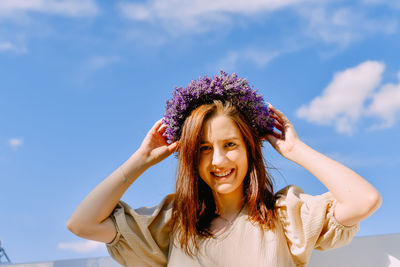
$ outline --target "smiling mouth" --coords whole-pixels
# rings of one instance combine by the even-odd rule
[[[229,176],[229,175],[233,173],[234,169],[230,169],[230,170],[224,172],[220,172],[216,173],[215,172],[211,172],[212,175],[218,179],[225,178]]]

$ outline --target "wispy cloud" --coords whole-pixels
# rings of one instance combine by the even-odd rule
[[[23,138],[11,138],[8,142],[9,146],[16,149],[17,148],[22,146],[24,142]]]
[[[385,84],[374,94],[372,98],[372,102],[366,111],[367,115],[378,117],[382,120],[382,123],[378,124],[372,126],[371,129],[377,129],[388,128],[393,126],[397,118],[400,114],[400,71],[398,74],[399,84]]]
[[[391,155],[383,156],[379,155],[371,156],[365,156],[365,157],[358,155],[347,155],[336,152],[334,153],[327,153],[327,156],[344,164],[353,168],[396,168],[400,163],[400,157],[394,157]]]
[[[305,34],[315,40],[329,44],[336,44],[341,48],[345,48],[351,44],[364,38],[369,35],[378,33],[389,34],[395,34],[398,28],[398,20],[395,18],[387,17],[371,18],[358,7],[344,7],[334,8],[324,5],[308,5],[297,10],[306,23]]]
[[[245,49],[233,51],[228,51],[225,56],[218,60],[213,66],[217,66],[216,69],[217,71],[222,70],[229,71],[235,71],[238,65],[245,64],[249,64],[253,65],[257,67],[262,67],[268,64],[272,60],[277,57],[284,52],[276,51],[266,51],[261,49],[251,48],[245,48]]]
[[[126,18],[134,21],[138,21],[154,23],[158,23],[165,25],[174,26],[174,31],[179,30],[183,32],[202,32],[214,29],[222,24],[230,23],[234,21],[234,16],[240,15],[249,17],[255,14],[259,14],[263,12],[270,12],[298,4],[306,1],[302,0],[252,0],[245,1],[237,0],[195,0],[191,1],[179,0],[150,0],[144,3],[120,2],[118,6],[121,15]]]
[[[0,52],[9,51],[11,51],[16,52],[17,50],[16,46],[9,42],[3,42],[1,43],[0,44]]]
[[[393,8],[400,9],[400,2],[396,0],[362,0],[360,1],[364,4],[371,5],[386,5]]]
[[[302,0],[249,0],[245,1],[237,0],[195,0],[191,1],[179,0],[153,0],[142,3],[122,2],[119,3],[120,13],[127,18],[135,20],[148,21],[152,21],[160,19],[182,21],[187,21],[199,23],[211,19],[212,21],[215,14],[239,14],[250,15],[265,11],[272,11],[297,4],[306,1]]]
[[[113,64],[119,61],[119,57],[114,56],[110,56],[96,55],[98,56],[93,56],[89,58],[83,63],[81,69],[80,67],[79,72],[77,75],[77,79],[78,83],[85,83],[92,75],[101,70],[108,67]]]
[[[251,22],[255,18],[266,20],[271,18],[270,14],[285,9],[290,9],[294,18],[300,19],[297,27],[303,41],[310,40],[338,46],[342,49],[370,35],[379,33],[386,34],[395,34],[398,29],[398,19],[394,16],[371,16],[366,8],[360,8],[364,4],[356,3],[348,4],[344,3],[333,5],[332,1],[294,0],[252,0],[248,1],[238,0],[233,1],[227,0],[196,0],[192,1],[178,0],[148,0],[140,3],[135,3],[124,1],[118,3],[118,9],[122,17],[136,22],[145,23],[159,28],[161,32],[167,32],[173,36],[184,34],[200,34],[212,31],[226,30],[229,26],[246,21]],[[231,53],[227,59],[232,61],[235,55]]]
[[[355,128],[355,124],[363,113],[364,103],[367,98],[370,97],[379,84],[385,67],[383,63],[372,61],[367,61],[355,67],[336,73],[332,81],[323,91],[321,95],[313,99],[309,104],[301,106],[297,111],[297,116],[311,122],[321,125],[335,125],[336,130],[340,133],[352,134]]]
[[[118,57],[114,56],[94,56],[90,58],[89,58],[83,67],[85,71],[93,72],[105,68],[110,65],[118,61],[119,59]]]
[[[59,1],[53,0],[2,0],[0,3],[0,17],[7,18],[12,18],[27,14],[28,13],[38,13],[54,15],[60,15],[65,16],[78,17],[93,16],[99,13],[99,9],[97,5],[94,0],[63,0]]]
[[[7,42],[0,42],[0,52],[12,52],[17,54],[21,54],[26,52],[26,49],[24,47],[18,46],[10,42],[6,41]]]
[[[25,54],[28,50],[28,39],[32,36],[39,36],[44,37],[49,33],[48,29],[54,27],[53,24],[47,23],[46,16],[68,17],[72,19],[86,17],[91,18],[100,13],[100,9],[94,0],[0,0],[0,20],[3,25],[1,32],[0,45],[0,52],[7,53]]]
[[[63,250],[68,250],[73,251],[79,253],[87,253],[99,250],[105,250],[105,246],[104,243],[88,240],[89,241],[69,242],[61,242],[57,244],[58,249]]]

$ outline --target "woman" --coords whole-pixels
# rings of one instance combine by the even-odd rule
[[[221,72],[220,76],[206,77],[191,82],[186,88],[177,88],[171,101],[167,101],[167,109],[163,120],[158,121],[148,133],[137,151],[123,164],[92,191],[81,203],[68,221],[67,226],[72,232],[81,237],[106,243],[111,256],[125,266],[306,266],[313,249],[330,249],[347,244],[358,230],[360,222],[378,209],[382,198],[375,188],[353,171],[312,149],[299,139],[293,126],[284,114],[270,105],[265,106],[262,97],[250,88],[246,80]],[[133,210],[120,199],[129,187],[145,170],[166,158],[174,152],[178,152],[178,167],[175,194],[168,195],[156,208]],[[272,180],[265,167],[261,147],[263,140],[267,140],[281,155],[307,169],[326,186],[329,192],[319,196],[305,195],[298,186],[289,186],[274,194]]]

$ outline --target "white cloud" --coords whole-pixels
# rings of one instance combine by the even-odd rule
[[[309,2],[306,0],[249,0],[245,1],[241,0],[195,0],[191,1],[181,0],[150,0],[144,3],[140,3],[120,2],[118,6],[122,16],[129,19],[137,21],[153,22],[153,23],[161,21],[163,25],[167,24],[173,26],[173,30],[190,31],[203,32],[210,29],[214,29],[220,24],[225,24],[232,21],[238,17],[234,18],[229,15],[239,15],[250,16],[256,14],[277,10],[304,2]]]
[[[343,48],[354,42],[358,41],[364,38],[368,35],[379,33],[390,34],[396,33],[398,26],[398,22],[396,18],[385,17],[377,18],[371,18],[366,14],[362,12],[360,8],[356,7],[343,7],[334,9],[323,5],[310,5],[308,6],[302,7],[297,10],[303,18],[307,25],[305,28],[305,34],[314,39],[329,44],[336,44]]]
[[[98,7],[94,0],[64,0],[60,1],[52,0],[2,0],[0,3],[0,17],[5,17],[12,18],[17,17],[24,14],[28,12],[32,12],[48,14],[78,17],[91,16],[96,15],[99,11]]]
[[[375,125],[372,126],[372,129],[381,128],[388,128],[392,126],[395,122],[397,117],[400,113],[400,71],[398,74],[399,84],[386,84],[381,87],[379,91],[375,93],[372,97],[372,102],[366,111],[367,115],[378,117],[383,121],[381,124]]]
[[[87,253],[99,250],[105,250],[105,246],[104,243],[89,240],[85,241],[73,242],[60,242],[58,245],[58,249],[64,250],[68,250],[73,251],[79,253]]]
[[[220,30],[245,19],[251,19],[258,15],[263,15],[287,8],[291,8],[301,19],[299,31],[304,37],[330,44],[334,44],[344,48],[350,44],[364,38],[369,35],[378,33],[389,34],[395,34],[398,28],[398,18],[389,16],[371,17],[359,4],[347,5],[333,5],[330,0],[321,1],[309,0],[233,0],[195,0],[191,1],[181,0],[149,0],[139,3],[119,2],[118,7],[120,14],[126,18],[134,21],[148,23],[162,28],[173,36],[185,33],[189,34]]]
[[[40,16],[46,15],[63,16],[76,18],[85,17],[91,17],[97,15],[99,12],[99,8],[94,0],[0,0],[0,20],[6,26],[2,27],[0,43],[0,52],[11,52],[19,54],[27,53],[27,38],[33,35],[46,36],[49,28],[49,24],[43,23],[45,20],[36,18]]]
[[[210,14],[215,13],[247,14],[249,15],[265,11],[272,11],[303,2],[308,2],[303,0],[249,0],[245,1],[241,0],[195,0],[191,1],[181,0],[152,0],[145,3],[136,3],[120,2],[119,7],[122,15],[128,18],[136,20],[170,19],[180,20],[185,20],[191,18],[199,20],[207,19]]]
[[[11,146],[13,148],[17,148],[22,146],[24,141],[23,138],[11,138],[8,142],[9,146]]]
[[[259,49],[251,48],[246,48],[246,49],[234,51],[230,51],[213,66],[217,66],[217,71],[222,70],[230,72],[235,71],[238,65],[243,64],[251,64],[257,67],[262,67],[268,64],[272,60],[280,55],[283,52],[275,51],[270,52]]]
[[[335,125],[337,131],[341,133],[351,134],[355,128],[355,124],[363,113],[365,108],[363,106],[366,99],[371,96],[373,91],[379,84],[385,67],[383,63],[372,61],[367,61],[352,68],[336,73],[332,81],[324,90],[321,95],[316,97],[307,105],[301,106],[297,111],[297,116],[311,122],[321,125]]]

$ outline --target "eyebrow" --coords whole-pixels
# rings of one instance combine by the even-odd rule
[[[223,142],[234,140],[238,140],[239,142],[240,138],[236,137],[230,137],[222,140],[219,140]],[[199,143],[202,144],[208,143],[208,141],[205,141],[203,140]]]

